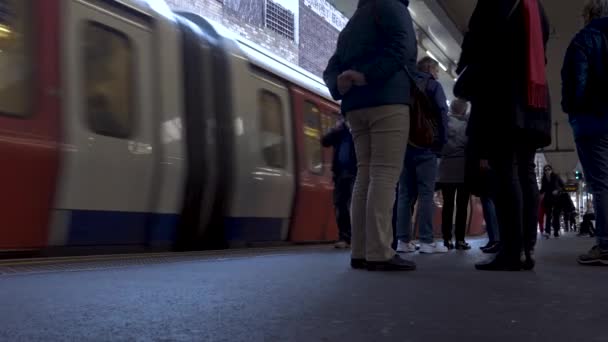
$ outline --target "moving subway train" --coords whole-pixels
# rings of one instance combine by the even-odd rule
[[[337,122],[339,109],[320,79],[232,35],[223,28],[191,13],[172,13],[162,0],[1,0],[0,23],[0,155],[3,161],[0,170],[0,250],[43,250],[54,247],[103,246],[139,246],[164,249],[174,246],[184,249],[221,248],[234,243],[266,241],[317,242],[337,239],[332,206],[331,151],[321,149],[320,135]]]

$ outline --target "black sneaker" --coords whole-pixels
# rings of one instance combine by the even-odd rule
[[[450,250],[456,249],[455,248],[455,246],[452,241],[448,240],[445,240],[444,242],[444,246],[448,248]]]
[[[416,269],[416,265],[414,262],[403,259],[398,255],[395,255],[393,258],[387,261],[379,262],[373,262],[369,261],[366,263],[368,271],[412,271]]]
[[[520,259],[518,255],[517,258],[512,258],[500,253],[493,258],[487,261],[475,264],[475,269],[482,271],[506,271],[510,272],[519,271],[522,269],[522,264]]]
[[[366,260],[364,259],[351,259],[351,267],[354,269],[365,269],[367,266]]]
[[[480,251],[481,249],[482,251],[489,248],[493,246],[496,242],[489,241],[485,246],[480,247]]]
[[[532,249],[533,250],[528,250],[524,252],[524,257],[522,261],[522,268],[527,271],[530,271],[534,269],[536,262],[534,254],[534,250]]]
[[[608,250],[602,250],[599,246],[595,246],[586,254],[582,255],[578,257],[578,263],[582,265],[599,266],[608,266]]]
[[[464,241],[458,241],[456,244],[456,249],[459,250],[470,250],[471,248],[471,246],[467,243]]]
[[[483,253],[490,254],[495,254],[499,252],[501,250],[501,246],[500,242],[493,242],[489,247],[482,249]]]

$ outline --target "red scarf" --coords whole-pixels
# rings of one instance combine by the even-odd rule
[[[527,102],[530,107],[536,109],[548,109],[547,96],[548,87],[546,78],[544,40],[538,0],[522,0],[522,6],[524,10],[524,18],[527,35]]]

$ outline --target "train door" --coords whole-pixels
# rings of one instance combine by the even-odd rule
[[[49,218],[56,182],[58,165],[59,113],[59,98],[57,94],[59,87],[59,48],[56,43],[58,34],[59,0],[36,1],[32,0],[5,0],[0,2],[0,157],[1,163],[0,176],[0,250],[30,249],[44,247],[47,242]]]
[[[324,152],[320,142],[323,132],[323,112],[327,113],[328,106],[316,97],[296,88],[292,88],[292,94],[294,110],[294,133],[298,158],[296,171],[298,175],[297,193],[293,217],[290,239],[295,242],[304,242],[333,240],[337,239],[337,234],[328,234],[328,229],[332,216],[333,208],[332,195],[333,187],[331,175],[331,168],[324,157]]]
[[[64,53],[66,94],[65,147],[60,194],[57,205],[56,222],[65,222],[64,244],[73,245],[124,245],[144,243],[147,237],[146,226],[153,204],[151,196],[155,193],[153,179],[160,144],[156,143],[157,133],[157,121],[155,95],[151,24],[146,16],[116,2],[76,0],[65,2]]]

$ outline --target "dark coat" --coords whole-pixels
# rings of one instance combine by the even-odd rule
[[[336,128],[331,129],[330,131],[323,136],[321,142],[324,147],[333,147],[334,151],[332,165],[332,171],[336,177],[346,174],[354,176],[357,172],[357,160],[352,136],[347,126],[344,123]],[[339,154],[341,148],[349,148],[348,154],[350,156],[347,162],[340,161]]]
[[[472,67],[477,70],[470,118],[467,132],[472,155],[486,160],[498,146],[511,146],[521,142],[538,148],[548,146],[551,141],[551,110],[532,110],[527,105],[527,44],[525,24],[521,7],[516,10],[509,19],[509,14],[517,0],[479,0],[469,23],[469,30],[463,43],[463,49],[458,69],[462,70],[467,67]],[[550,28],[543,8],[539,1],[545,46],[549,38]]]
[[[546,205],[554,205],[557,196],[552,193],[555,191],[561,192],[564,187],[564,183],[560,176],[554,173],[552,173],[549,179],[543,175],[542,181],[542,185],[540,191],[540,193],[544,195]]]
[[[570,122],[573,128],[575,136],[603,135],[608,133],[608,98],[605,93],[608,83],[608,39],[608,18],[604,18],[593,21],[577,34],[573,39],[567,51],[562,70],[562,109],[570,115]]]
[[[416,69],[417,47],[416,38],[412,20],[407,8],[409,4],[409,0],[360,0],[357,10],[339,36],[336,51],[329,61],[323,77],[332,95],[335,100],[342,100],[341,106],[344,113],[354,110],[385,105],[400,104],[410,104],[410,89],[411,81],[405,71],[404,66],[414,73]],[[337,87],[337,77],[346,70],[355,70],[365,74],[368,85],[360,87],[355,86],[342,97],[339,93]]]
[[[429,73],[419,71],[415,77],[423,84],[427,84],[425,91],[427,96],[432,100],[437,112],[441,115],[440,121],[438,124],[438,135],[437,140],[432,148],[437,154],[441,154],[443,147],[448,141],[448,109],[446,96],[442,85]]]

